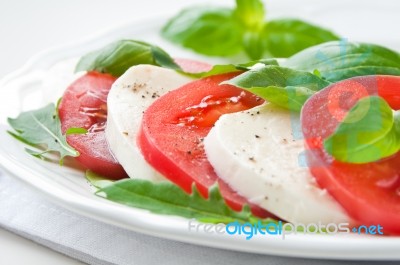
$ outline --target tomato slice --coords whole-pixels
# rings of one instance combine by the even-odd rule
[[[400,153],[380,161],[364,164],[353,164],[336,161],[326,153],[323,147],[323,140],[332,134],[346,114],[361,98],[370,95],[378,95],[384,98],[394,110],[400,109],[400,77],[390,76],[366,76],[353,78],[331,85],[318,93],[308,100],[302,110],[301,119],[310,169],[320,186],[326,189],[347,211],[350,216],[363,225],[382,225],[384,233],[395,234],[400,234]]]
[[[110,152],[105,136],[104,130],[106,125],[107,113],[107,96],[112,85],[117,78],[110,75],[94,72],[89,72],[78,79],[70,85],[64,93],[59,106],[59,112],[62,128],[64,134],[68,128],[77,127],[88,129],[88,133],[83,135],[71,135],[67,136],[67,142],[81,154],[75,159],[80,162],[84,167],[109,178],[118,179],[127,177],[127,175],[122,167]]]
[[[138,144],[146,160],[158,171],[187,192],[191,193],[193,182],[202,195],[208,197],[208,188],[218,181],[222,195],[230,206],[235,210],[240,210],[247,200],[236,193],[217,176],[206,157],[203,145],[203,140],[219,117],[223,114],[245,110],[261,104],[263,100],[252,94],[230,85],[218,85],[223,81],[233,78],[238,73],[230,73],[208,77],[192,82],[163,96],[156,101],[146,110],[142,122],[142,126],[138,136]],[[251,205],[254,214],[263,217],[268,215],[265,211],[255,205]]]

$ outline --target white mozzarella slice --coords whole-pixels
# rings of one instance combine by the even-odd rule
[[[106,131],[106,137],[112,152],[116,158],[131,178],[139,178],[157,181],[166,179],[152,168],[146,161],[142,155],[136,143],[137,136],[141,123],[144,111],[159,97],[191,81],[191,79],[168,69],[149,65],[140,65],[131,67],[114,83],[109,93],[107,101],[108,109],[108,113]]]
[[[219,177],[228,183],[233,189],[246,198],[288,222],[305,224],[314,222],[324,224],[346,222],[352,222],[342,207],[325,191],[318,186],[307,168],[299,165],[299,154],[304,151],[303,140],[294,140],[291,123],[291,119],[299,119],[295,116],[291,116],[290,112],[270,104],[265,104],[250,110],[221,116],[204,141],[207,156]]]

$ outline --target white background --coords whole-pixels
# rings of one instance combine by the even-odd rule
[[[104,28],[142,17],[157,17],[157,14],[168,11],[175,12],[181,8],[196,3],[205,3],[200,0],[148,0],[144,1],[132,0],[74,0],[62,1],[40,0],[31,1],[27,0],[16,0],[12,1],[0,0],[0,78],[22,66],[31,56],[42,50],[55,45],[61,45],[87,36]],[[283,14],[290,16],[300,16],[333,29],[340,34],[353,40],[378,42],[398,49],[400,45],[400,38],[398,38],[398,27],[400,18],[396,13],[399,9],[393,6],[397,2],[388,0],[374,1],[348,1],[341,0],[330,1],[331,5],[326,5],[326,1],[308,0],[304,1],[273,0],[268,1],[270,16],[274,17]],[[52,264],[81,264],[68,258],[0,229],[0,264],[39,264],[43,265]],[[221,4],[232,5],[233,0],[217,0]],[[318,9],[318,3],[325,2],[326,9]]]

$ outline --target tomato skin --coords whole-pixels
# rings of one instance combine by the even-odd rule
[[[146,160],[158,171],[187,192],[191,193],[193,182],[203,196],[208,197],[208,188],[218,181],[222,195],[230,206],[235,210],[241,210],[243,205],[248,201],[234,192],[228,185],[218,178],[206,157],[202,141],[211,129],[216,119],[224,113],[229,113],[247,109],[262,104],[263,100],[238,88],[228,85],[219,85],[220,83],[237,75],[237,72],[204,78],[190,83],[161,97],[146,110],[142,122],[142,126],[138,136],[138,144]],[[261,217],[271,216],[266,211],[252,204],[251,206],[253,213]]]
[[[362,225],[382,225],[384,234],[400,234],[400,153],[379,161],[365,164],[354,164],[339,162],[325,152],[322,141],[332,134],[346,114],[361,98],[371,95],[377,95],[383,97],[393,109],[400,109],[400,77],[390,76],[366,76],[353,78],[339,82],[328,87],[319,92],[307,101],[302,110],[301,119],[306,148],[308,161],[311,172],[321,187],[326,189],[344,208],[348,214]]]
[[[59,112],[62,128],[64,134],[68,128],[78,127],[87,129],[89,133],[81,135],[67,135],[67,142],[81,154],[75,159],[86,168],[112,179],[119,179],[127,177],[127,175],[122,167],[114,157],[109,150],[104,130],[106,121],[107,110],[106,99],[109,91],[116,78],[110,75],[94,72],[89,72],[79,78],[68,87],[63,96],[59,106]]]

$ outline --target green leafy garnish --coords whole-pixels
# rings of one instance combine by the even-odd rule
[[[298,71],[278,66],[272,65],[248,71],[224,83],[230,84],[247,90],[270,102],[285,108],[296,111],[300,111],[305,101],[317,91],[329,85],[330,83],[313,74],[303,71]]]
[[[37,110],[22,112],[16,119],[8,118],[8,122],[14,130],[14,132],[8,131],[10,135],[24,143],[41,150],[41,152],[26,148],[28,153],[42,159],[49,159],[46,155],[53,151],[60,154],[60,163],[62,163],[64,157],[69,156],[76,157],[80,154],[67,143],[65,135],[62,134],[60,120],[55,105],[51,103],[45,107]]]
[[[328,41],[337,40],[338,36],[327,30],[300,20],[290,19],[284,19],[265,21],[265,9],[261,0],[236,0],[236,7],[232,9],[219,7],[194,7],[183,10],[169,21],[162,29],[162,34],[166,39],[202,54],[213,56],[232,56],[244,52],[252,59],[259,59],[266,56],[287,57],[307,47]]]
[[[95,71],[107,73],[117,77],[123,74],[126,70],[132,66],[142,64],[148,64],[160,66],[176,70],[182,70],[165,51],[158,47],[144,42],[132,40],[119,40],[108,45],[99,50],[84,55],[77,64],[75,71]]]
[[[291,57],[282,63],[283,66],[298,70],[313,72],[317,70],[321,77],[329,81],[334,82],[357,76],[382,74],[391,75],[400,75],[400,55],[396,52],[374,44],[352,43],[344,41],[334,41],[315,46],[304,50]]]
[[[163,182],[155,183],[147,180],[135,179],[125,179],[114,182],[108,181],[103,179],[92,172],[88,171],[87,178],[93,185],[100,188],[95,194],[115,202],[134,207],[148,210],[154,213],[168,215],[174,215],[189,218],[193,218],[201,222],[214,223],[227,223],[237,221],[243,223],[255,223],[260,220],[255,217],[251,214],[249,206],[245,206],[241,212],[237,212],[228,207],[221,195],[218,186],[213,186],[209,191],[209,197],[207,200],[200,194],[194,185],[192,194],[187,194],[179,187],[169,182]],[[264,219],[263,222],[269,222],[273,219]]]
[[[263,4],[262,1],[256,0],[236,0],[236,8],[234,11],[236,16],[246,28],[251,29],[259,29],[263,26],[264,22],[265,12],[266,14],[265,9]]]
[[[340,161],[352,163],[366,163],[376,161],[394,154],[400,150],[400,111],[394,112],[383,98],[372,96],[361,99],[349,112],[332,135],[324,141],[324,146],[327,152]]]
[[[179,14],[170,20],[164,27],[162,31],[162,35],[169,40],[173,42],[178,43],[199,53],[212,56],[229,56],[234,55],[240,52],[242,48],[241,46],[242,36],[244,30],[234,14],[233,10],[227,8],[207,7],[195,7],[182,10]]]
[[[262,32],[262,41],[264,42],[264,46],[271,56],[275,57],[284,58],[288,57],[306,48],[328,41],[338,40],[340,38],[330,31],[309,23],[296,19],[277,19],[268,22],[265,26]]]

